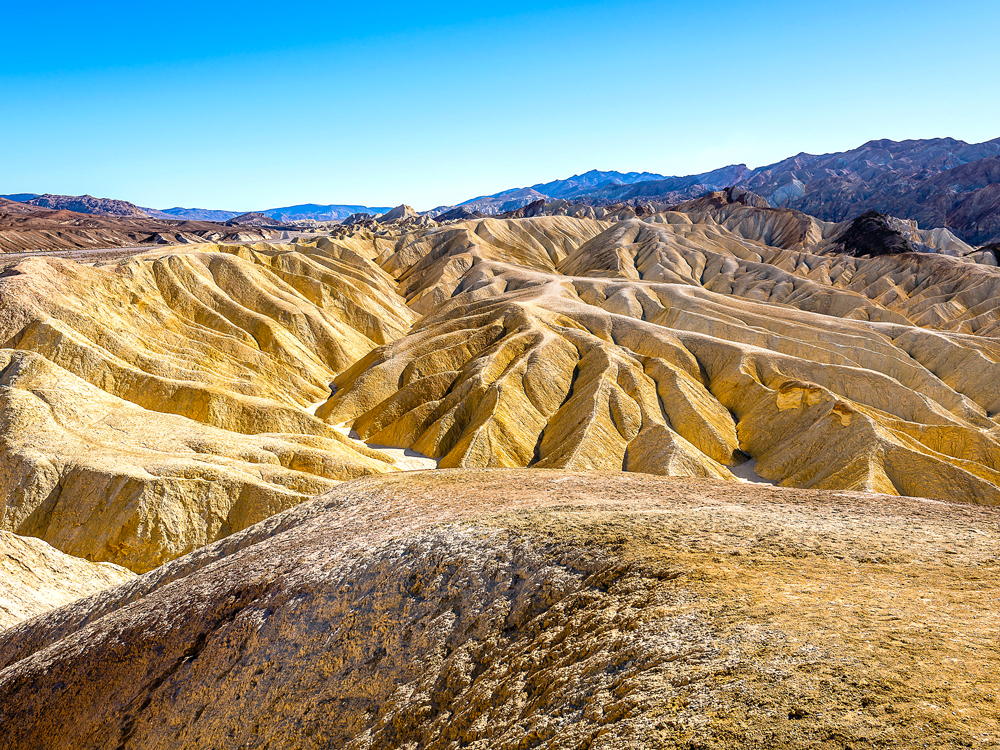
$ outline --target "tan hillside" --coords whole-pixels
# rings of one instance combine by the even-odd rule
[[[0,579],[4,583],[0,588],[0,630],[47,611],[135,577],[133,573],[124,568],[107,563],[94,563],[62,553],[40,539],[20,536],[0,530]]]
[[[0,407],[4,420],[2,488],[4,529],[43,538],[72,555],[115,562],[141,572],[328,489],[340,480],[393,469],[392,460],[358,445],[307,412],[306,407],[326,396],[335,373],[406,328],[414,317],[395,294],[395,283],[365,259],[347,252],[315,256],[263,246],[234,249],[206,247],[192,254],[144,257],[120,264],[90,267],[56,259],[29,259],[0,279],[0,329],[9,349],[0,351]]]
[[[0,370],[2,529],[44,539],[68,554],[146,571],[354,477],[431,465],[472,468],[529,467],[641,472],[669,476],[764,480],[790,487],[867,491],[989,504],[1000,502],[1000,343],[1000,271],[942,232],[908,233],[907,224],[883,222],[892,242],[923,252],[856,257],[844,251],[849,222],[836,226],[729,191],[673,209],[604,215],[603,219],[556,215],[460,221],[439,226],[426,218],[344,228],[333,236],[288,244],[194,245],[87,265],[52,256],[21,260],[0,278]],[[368,448],[344,435],[351,427],[365,444],[411,450],[406,456]]]
[[[850,492],[808,491],[626,474],[454,470],[363,478],[113,589],[0,633],[0,748],[98,748],[452,748],[912,748],[995,747],[1000,740],[996,590],[1000,525],[993,508]]]

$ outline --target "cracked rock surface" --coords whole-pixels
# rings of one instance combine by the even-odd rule
[[[998,607],[1000,523],[990,507],[842,491],[796,490],[713,480],[579,472],[469,469],[386,474],[358,479],[125,583],[0,632],[0,748],[689,748],[818,748],[991,747],[1000,742]]]

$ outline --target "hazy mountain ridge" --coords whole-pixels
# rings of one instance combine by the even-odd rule
[[[257,211],[233,211],[196,208],[144,209],[149,215],[157,218],[225,222],[246,213],[256,213],[263,214],[279,222],[287,222],[310,219],[320,221],[340,221],[355,213],[362,212],[376,214],[387,212],[391,207],[369,207],[358,204],[320,204],[311,203],[265,209]]]
[[[647,201],[679,203],[731,186],[745,187],[767,199],[772,205],[792,208],[828,221],[842,221],[872,210],[919,222],[921,227],[943,227],[955,232],[971,243],[982,244],[1000,240],[1000,138],[973,145],[950,137],[921,140],[872,140],[853,150],[819,155],[803,153],[752,170],[742,163],[695,175],[667,177],[650,173],[588,172],[573,177],[477,197],[457,205],[492,216],[517,209],[539,200],[569,199],[592,205]]]
[[[679,202],[698,197],[706,192],[717,190],[741,183],[750,170],[745,164],[738,164],[695,175],[676,177],[666,177],[662,179],[638,182],[632,185],[610,185],[585,195],[585,197],[602,201],[617,202],[640,198],[653,198],[669,202]]]
[[[143,210],[147,212],[151,217],[165,219],[180,220],[224,222],[242,213],[235,211],[176,207],[162,210],[143,207]]]
[[[548,199],[550,197],[531,188],[517,188],[491,195],[481,196],[459,204],[454,207],[444,207],[442,213],[461,207],[469,211],[477,212],[487,215],[494,215],[517,209],[536,201]]]
[[[657,202],[675,205],[732,186],[747,188],[776,206],[792,208],[827,221],[842,221],[872,211],[917,221],[921,227],[942,227],[953,231],[967,241],[977,245],[1000,241],[1000,138],[974,145],[950,137],[921,140],[872,140],[852,150],[818,155],[802,153],[753,170],[741,163],[694,175],[666,176],[655,173],[592,170],[566,178],[482,195],[452,206],[440,206],[426,213],[434,217],[461,207],[469,213],[493,216],[515,211],[538,201],[568,200],[598,206],[620,203]],[[126,201],[79,196],[40,195],[21,193],[1,197],[37,207],[94,214],[180,220],[225,222],[245,212],[197,208],[147,209]],[[302,220],[341,221],[356,213],[383,214],[391,208],[346,204],[315,204],[311,203],[257,210],[281,223]]]
[[[90,195],[74,196],[48,194],[19,193],[7,195],[0,195],[0,199],[39,208],[70,211],[85,214],[186,221],[205,221],[222,223],[246,213],[261,213],[281,222],[309,219],[321,221],[339,221],[354,213],[363,212],[377,214],[389,211],[391,207],[369,207],[358,204],[303,204],[264,209],[259,211],[240,211],[176,207],[164,209],[141,207],[128,201],[96,198]],[[2,206],[4,213],[25,212]]]
[[[640,182],[668,179],[666,176],[647,172],[627,172],[591,170],[582,174],[576,175],[564,180],[557,180],[546,183],[540,183],[530,186],[535,190],[552,198],[571,198],[598,189],[618,185],[628,185]]]

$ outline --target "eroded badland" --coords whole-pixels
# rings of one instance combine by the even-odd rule
[[[559,200],[510,217],[435,222],[405,209],[285,244],[191,244],[87,263],[49,255],[22,259],[0,276],[0,570],[10,583],[0,608],[0,748],[275,748],[992,747],[1000,745],[1000,596],[1000,271],[994,250],[971,247],[951,233],[875,215],[832,224],[731,189],[675,206],[596,208]]]

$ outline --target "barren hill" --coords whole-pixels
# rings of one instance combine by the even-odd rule
[[[31,199],[26,203],[43,208],[70,211],[78,213],[92,214],[138,218],[148,218],[147,214],[135,204],[120,200],[95,198],[89,195],[77,196],[70,196],[46,194]]]
[[[275,230],[256,227],[243,227],[235,228],[209,222],[180,221],[126,216],[110,216],[40,208],[35,205],[0,201],[0,253],[19,253],[71,249],[87,249],[225,241],[252,241],[273,238],[278,234]]]

